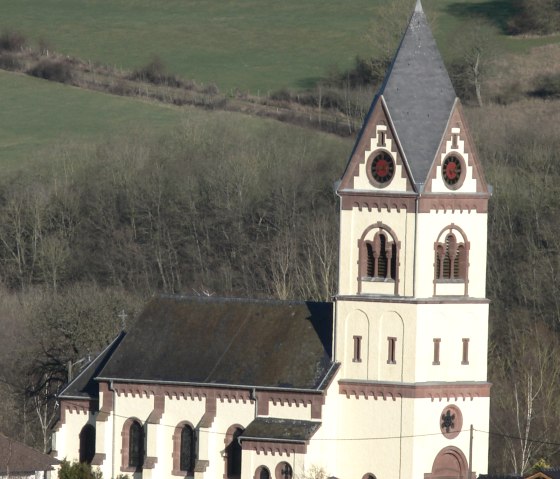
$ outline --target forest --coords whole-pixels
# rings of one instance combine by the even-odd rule
[[[0,431],[48,452],[50,445],[50,429],[57,417],[56,394],[68,380],[123,328],[129,327],[147,299],[156,293],[327,300],[336,292],[338,241],[338,203],[333,184],[343,173],[355,137],[322,132],[319,124],[303,127],[271,119],[252,120],[214,106],[203,116],[183,120],[164,132],[145,129],[109,136],[95,143],[61,142],[46,155],[40,167],[10,171],[0,178],[0,390]],[[560,171],[560,72],[553,58],[560,58],[558,44],[531,55],[534,62],[546,62],[549,68],[532,68],[528,58],[508,57],[481,33],[462,43],[461,54],[446,59],[456,89],[463,102],[493,196],[490,201],[487,285],[490,308],[489,380],[493,383],[491,404],[490,465],[492,473],[528,472],[536,463],[560,466],[560,294]],[[347,115],[350,121],[361,121],[400,35],[390,34],[384,48],[373,58],[357,57],[350,70],[329,70],[321,82],[305,92],[282,89],[268,99],[299,112],[301,98],[315,98],[310,107],[318,114]],[[501,27],[509,35],[550,35],[560,24],[560,5],[552,0],[511,1],[512,14]],[[350,91],[360,108],[340,108],[341,102],[325,103],[325,97],[342,98]],[[408,11],[393,20],[400,26]]]

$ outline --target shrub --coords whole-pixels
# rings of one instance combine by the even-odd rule
[[[501,88],[500,88],[499,92],[495,94],[492,98],[492,102],[502,105],[507,105],[513,103],[522,99],[525,95],[525,94],[519,81],[515,81]]]
[[[282,89],[275,91],[270,94],[270,99],[276,101],[280,101],[289,102],[292,100],[292,96],[290,91],[286,88],[282,88]]]
[[[21,33],[17,32],[4,32],[0,37],[0,50],[13,51],[20,51],[24,49],[27,44],[27,40]]]
[[[546,98],[560,98],[560,73],[556,73],[552,74],[547,74],[540,76],[537,80],[535,89],[532,93],[534,96]]]
[[[174,75],[170,75],[166,72],[166,68],[160,57],[154,56],[152,60],[146,65],[134,71],[129,75],[129,79],[136,81],[140,81],[160,85],[165,85],[173,87],[183,87],[183,81]]]
[[[32,68],[27,72],[31,75],[40,78],[63,83],[68,83],[72,80],[73,74],[71,65],[67,62],[63,60],[56,60],[44,59],[40,61]]]
[[[213,84],[209,84],[204,87],[201,92],[205,94],[211,95],[215,95],[219,94],[219,89],[216,84],[211,83]]]
[[[560,3],[554,0],[513,0],[513,6],[517,13],[512,17],[508,23],[508,33],[515,35],[524,34],[539,34],[543,35],[555,33],[560,31]]]
[[[2,53],[0,56],[0,68],[2,69],[15,71],[16,70],[20,70],[23,66],[22,62],[16,55],[9,53]]]
[[[58,474],[58,479],[102,479],[102,475],[99,469],[93,470],[90,465],[84,463],[80,463],[75,461],[71,463],[67,460],[63,460]]]

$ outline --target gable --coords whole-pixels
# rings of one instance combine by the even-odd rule
[[[486,183],[475,146],[468,127],[460,101],[457,99],[455,103],[447,125],[442,137],[436,156],[429,172],[424,192],[439,193],[448,193],[452,192],[473,194],[474,193],[488,193],[488,187]],[[457,158],[462,165],[463,170],[459,181],[454,185],[450,186],[445,183],[443,176],[443,167],[445,160],[450,157]]]
[[[173,382],[177,383],[266,387],[284,387],[315,390],[321,387],[331,368],[332,303],[265,301],[199,297],[163,296],[152,299],[100,373],[97,379],[137,382]]]
[[[408,172],[396,133],[389,117],[384,99],[381,95],[373,103],[371,112],[365,122],[340,183],[338,190],[339,194],[358,191],[374,194],[386,194],[390,192],[409,192],[413,191]],[[374,167],[373,162],[379,153],[387,153],[394,162],[394,171],[391,181],[384,184],[377,181],[372,171]]]

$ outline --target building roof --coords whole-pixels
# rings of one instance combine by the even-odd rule
[[[255,439],[260,441],[267,440],[287,442],[305,442],[309,440],[321,426],[321,422],[272,418],[258,417],[250,423],[240,436],[240,440],[244,440]]]
[[[380,92],[384,98],[413,177],[413,181],[417,186],[417,191],[421,191],[437,151],[451,113],[456,98],[456,94],[442,59],[421,4],[418,0],[414,11],[400,45],[388,72]]]
[[[543,469],[543,470],[531,475],[526,478],[528,479],[560,479],[560,469],[556,468],[552,468],[550,469]]]
[[[59,395],[60,398],[89,399],[97,398],[99,394],[99,387],[98,383],[95,379],[124,337],[125,333],[121,332],[106,348],[77,375],[73,381],[71,381]]]
[[[164,382],[203,385],[242,386],[322,390],[334,368],[331,358],[331,350],[333,315],[332,303],[276,301],[177,296],[158,296],[150,301],[133,326],[120,343],[98,375],[98,379],[128,382]]]
[[[5,436],[0,433],[0,475],[4,475],[20,473],[33,473],[37,471],[45,471],[52,470],[54,466],[61,462],[28,446]]]

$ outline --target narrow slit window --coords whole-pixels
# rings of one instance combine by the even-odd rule
[[[434,349],[433,354],[433,365],[440,365],[440,347],[441,339],[439,338],[434,338],[433,341],[433,345]]]
[[[397,338],[395,337],[388,337],[388,356],[387,363],[390,364],[396,364],[396,344]]]
[[[361,354],[361,347],[362,337],[360,336],[353,336],[354,343],[354,349],[353,362],[360,362],[362,361]]]
[[[378,146],[385,146],[386,131],[378,131]]]
[[[469,338],[463,338],[462,341],[463,346],[462,349],[462,360],[461,364],[464,365],[468,365],[469,363]]]
[[[459,134],[455,133],[453,134],[452,135],[452,143],[451,148],[454,149],[458,149],[458,142]]]

